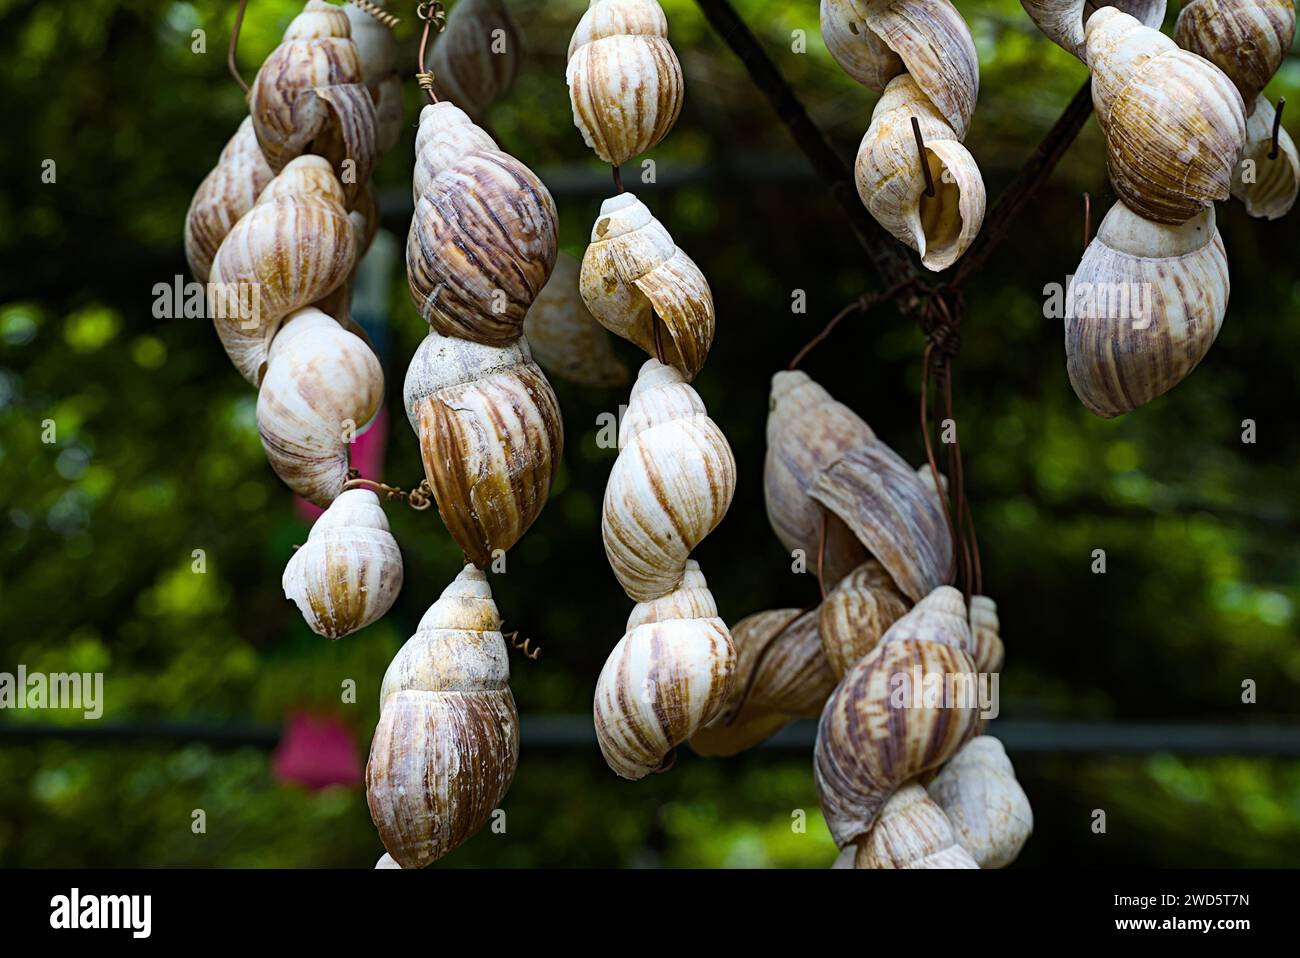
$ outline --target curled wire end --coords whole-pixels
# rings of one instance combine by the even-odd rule
[[[355,6],[372,17],[391,30],[400,22],[399,18],[370,0],[348,0]]]
[[[420,88],[436,101],[436,94],[434,88],[434,74],[430,71],[416,73],[416,79]]]
[[[531,640],[527,638],[520,640],[518,630],[503,634],[510,643],[512,647],[523,653],[524,657],[534,661],[539,660],[541,653],[540,647],[535,647],[531,645]]]
[[[431,507],[433,494],[427,478],[421,481],[407,496],[408,506],[417,511],[424,511]]]
[[[447,14],[442,3],[437,0],[424,0],[417,4],[417,15],[418,19],[429,22],[433,28],[440,32],[446,28]]]

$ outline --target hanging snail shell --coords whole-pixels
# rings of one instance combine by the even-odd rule
[[[370,346],[318,309],[308,308],[291,315],[273,341],[268,354],[268,369],[259,391],[257,405],[258,430],[268,459],[277,474],[295,493],[323,507],[334,500],[347,480],[350,442],[375,416],[383,399],[384,379],[381,365]]]
[[[473,564],[486,568],[495,550],[509,550],[541,512],[561,458],[563,431],[558,402],[541,369],[534,362],[523,339],[504,347],[488,346],[431,332],[418,348],[407,371],[403,394],[409,421],[419,437],[425,471],[442,518],[453,538]]]
[[[407,245],[407,269],[412,300],[435,332],[490,345],[505,345],[520,337],[526,312],[549,278],[557,254],[557,213],[549,191],[530,169],[508,154],[496,149],[473,149],[452,159],[444,139],[432,131],[422,142],[433,142],[438,155],[424,165],[442,168],[428,180],[417,200]],[[460,115],[428,108],[421,115],[421,124],[439,125],[445,116],[461,128]],[[457,145],[478,137],[459,128],[453,135]]]
[[[999,673],[1002,669],[1005,657],[1004,643],[1000,637],[1000,623],[995,602],[992,598],[982,595],[975,595],[970,598],[969,609],[969,621],[972,639],[969,651],[978,673],[985,674]]]
[[[368,806],[387,852],[402,868],[421,868],[443,857],[481,829],[504,797],[516,769],[519,731],[516,706],[508,685],[509,665],[500,617],[484,572],[467,565],[425,614],[416,631],[390,663],[380,691],[380,718],[373,737],[366,774]]]
[[[736,652],[736,663],[729,692],[713,720],[696,731],[690,738],[691,749],[704,756],[731,756],[759,744],[795,719],[818,717],[837,680],[820,647],[817,610],[777,609],[754,614],[739,621],[730,631]]]
[[[927,596],[890,628],[875,650],[848,671],[827,702],[819,722],[815,756],[815,773],[823,812],[833,838],[842,849],[871,830],[890,796],[905,783],[944,764],[980,728],[976,702],[944,700],[935,706],[911,707],[919,689],[896,701],[899,676],[967,676],[973,679],[974,667],[967,650],[970,640],[964,597],[954,589],[943,585]]]
[[[666,229],[632,193],[625,192],[604,201],[581,264],[580,289],[583,300],[597,321],[616,335],[629,340],[654,357],[661,350],[665,362],[676,367],[687,381],[693,380],[705,362],[714,335],[715,313],[711,289],[698,267],[673,241]],[[661,322],[666,335],[661,335],[656,349],[655,322]]]
[[[955,831],[957,840],[981,868],[989,869],[1006,867],[1017,857],[1033,829],[1032,809],[1000,741],[992,736],[980,735],[963,746],[928,786],[929,795],[945,813]]]
[[[1294,0],[1186,0],[1181,6],[1174,30],[1174,40],[1182,47],[1207,59],[1221,69],[1238,89],[1248,113],[1252,110],[1259,95],[1279,69],[1291,47],[1296,32],[1296,13]]]
[[[911,783],[899,788],[885,804],[874,826],[857,844],[854,867],[861,869],[976,869],[981,867],[960,841],[944,811],[919,784]]]
[[[403,102],[400,78],[396,70],[398,49],[392,29],[379,21],[376,17],[349,2],[342,8],[350,23],[351,38],[357,50],[362,72],[362,81],[375,104],[378,154],[386,153],[394,147],[400,138],[403,122]]]
[[[412,199],[415,204],[427,193],[434,178],[463,157],[478,151],[499,151],[496,142],[463,111],[448,101],[423,106],[416,134],[415,147],[415,162],[412,181]]]
[[[1300,159],[1295,142],[1285,128],[1278,126],[1278,154],[1270,159],[1273,141],[1272,134],[1276,113],[1272,103],[1260,97],[1247,123],[1247,142],[1235,172],[1231,189],[1232,195],[1243,203],[1250,216],[1269,219],[1281,218],[1294,206],[1300,186]]]
[[[628,621],[626,633],[611,653],[598,680],[594,702],[594,719],[600,749],[609,767],[621,777],[636,781],[664,767],[672,750],[713,718],[726,699],[737,657],[733,643],[697,563],[690,560],[679,586],[664,596],[636,605]]]
[[[889,628],[908,611],[910,604],[881,564],[873,559],[869,559],[836,585],[819,607],[817,629],[828,666],[836,679],[841,678],[854,664],[873,651]]]
[[[452,101],[472,117],[481,118],[489,106],[508,90],[516,78],[522,58],[522,44],[516,24],[503,0],[460,0],[451,10],[444,30],[438,38],[430,59],[430,69],[441,98]]]
[[[848,407],[832,398],[827,391],[802,371],[779,371],[773,376],[766,430],[767,451],[765,456],[763,481],[767,516],[775,534],[789,552],[802,551],[810,569],[817,560],[825,521],[823,580],[830,587],[866,559],[866,550],[841,519],[827,513],[808,495],[821,472],[846,452],[875,438],[869,426]]]
[[[843,521],[890,575],[902,594],[916,602],[952,578],[952,545],[950,529],[932,482],[927,483],[895,452],[878,439],[871,439],[844,454],[822,471],[810,490],[811,497]]]
[[[1159,223],[1182,224],[1215,202],[1228,199],[1234,169],[1246,139],[1246,119],[1242,97],[1233,84],[1213,63],[1177,47],[1170,38],[1109,6],[1089,18],[1085,33],[1094,105],[1107,141],[1107,164],[1112,184],[1120,199],[1136,214]]]
[[[356,248],[353,227],[343,206],[343,191],[323,157],[304,156],[292,161],[262,192],[255,204],[230,230],[213,259],[208,291],[209,311],[226,352],[240,373],[253,385],[258,385],[264,374],[270,344],[285,316],[326,297],[347,280],[355,262]]]
[[[390,609],[403,585],[403,560],[377,496],[368,489],[348,489],[339,494],[312,527],[307,542],[292,555],[283,573],[282,584],[286,598],[294,601],[312,632],[333,640],[355,632],[378,620]]]
[[[192,274],[200,283],[208,280],[213,256],[232,227],[253,205],[262,191],[274,176],[259,147],[253,129],[251,119],[246,117],[221,152],[217,165],[205,178],[196,191],[187,212],[184,228],[184,243],[187,260]]]
[[[602,535],[610,565],[627,594],[636,601],[646,602],[676,589],[689,565],[688,556],[725,516],[735,490],[736,465],[726,437],[708,415],[702,400],[675,369],[652,359],[643,364],[618,433],[620,450],[607,483],[602,514]]]
[[[1056,44],[1086,63],[1085,23],[1099,8],[1109,6],[1130,15],[1146,26],[1158,30],[1163,22],[1166,10],[1166,0],[1021,0],[1021,5],[1043,33]]]
[[[680,63],[667,37],[667,20],[657,0],[593,0],[579,22],[569,45],[566,76],[575,123],[586,143],[603,161],[617,166],[657,145],[673,126],[682,108],[684,85]]]
[[[293,159],[308,152],[327,157],[337,173],[350,207],[357,193],[370,179],[376,156],[378,132],[374,100],[363,85],[362,65],[344,9],[320,0],[308,0],[303,10],[290,24],[280,45],[266,58],[249,91],[250,113],[258,141],[272,170],[279,172]]]
[[[548,373],[578,384],[605,387],[625,384],[630,378],[629,370],[615,355],[610,336],[591,315],[581,297],[579,289],[579,263],[574,257],[560,252],[549,280],[528,311],[524,323],[524,331],[536,362]]]
[[[1096,415],[1110,419],[1141,406],[1171,389],[1191,372],[1206,354],[1218,334],[1228,304],[1229,282],[1226,254],[1216,224],[1212,205],[1182,225],[1172,226],[1146,221],[1119,201],[1108,212],[1075,273],[1070,292],[1074,315],[1064,321],[1067,369],[1072,387],[1083,404]]]
[[[876,106],[870,126],[861,143],[855,166],[855,182],[860,198],[874,218],[896,238],[921,254],[922,265],[933,271],[944,270],[964,254],[982,225],[986,196],[981,173],[973,157],[909,73],[892,79]],[[934,195],[927,195],[927,182],[922,169],[911,120],[918,121]]]
[[[883,93],[890,81],[904,72],[908,73],[954,132],[956,141],[965,140],[979,93],[978,57],[970,31],[961,14],[949,0],[822,0],[820,8],[821,30],[828,49],[844,71],[870,89]]]

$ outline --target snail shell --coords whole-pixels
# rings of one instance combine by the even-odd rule
[[[1094,104],[1101,125],[1106,134],[1110,178],[1118,196],[1134,213],[1159,223],[1182,224],[1214,202],[1228,199],[1234,168],[1246,141],[1246,121],[1243,101],[1235,86],[1212,62],[1179,48],[1159,31],[1143,26],[1136,19],[1109,7],[1096,12],[1087,22],[1086,35]]]
[[[292,314],[271,345],[267,372],[257,396],[257,424],[266,456],[277,474],[294,492],[323,507],[335,499],[347,480],[350,441],[373,419],[383,399],[384,379],[381,365],[369,345],[319,310],[311,307]]]
[[[458,156],[434,174],[417,200],[407,245],[407,270],[412,299],[434,331],[490,345],[504,345],[519,338],[526,312],[549,278],[557,253],[557,213],[550,193],[532,171],[509,154],[493,149],[476,149]],[[460,116],[428,108],[422,113],[421,124],[439,125],[445,116],[461,128]],[[430,169],[451,158],[442,152],[445,141],[432,132],[423,142],[433,143],[439,154],[426,164]],[[474,134],[457,130],[455,143],[461,144]]]
[[[821,31],[829,51],[846,73],[869,88],[882,93],[893,79],[906,71],[956,134],[955,139],[964,141],[978,97],[979,85],[978,57],[970,31],[961,14],[949,0],[822,0],[820,11]]]
[[[713,339],[716,315],[710,286],[698,267],[673,241],[667,230],[633,194],[626,192],[604,201],[581,264],[580,289],[584,302],[598,322],[617,335],[631,341],[651,355],[656,355],[655,322],[660,321],[667,333],[659,342],[665,362],[678,368],[687,381],[692,381],[703,366]]]
[[[262,191],[274,176],[262,153],[253,130],[251,119],[246,117],[221,152],[217,165],[204,179],[195,193],[188,210],[184,227],[184,241],[186,256],[192,274],[200,283],[208,280],[213,256],[231,228],[253,205]]]
[[[759,744],[793,720],[818,717],[837,680],[826,661],[818,634],[817,610],[778,609],[753,614],[739,621],[730,631],[737,656],[731,687],[715,718],[689,738],[692,749],[704,756],[731,756]]]
[[[1187,0],[1182,5],[1175,25],[1174,38],[1179,45],[1209,60],[1222,70],[1238,89],[1248,112],[1253,108],[1259,95],[1279,69],[1291,47],[1296,32],[1296,14],[1294,0]]]
[[[1146,26],[1158,30],[1164,20],[1167,0],[1072,0],[1021,0],[1021,5],[1043,33],[1056,44],[1087,63],[1085,35],[1085,23],[1100,7],[1109,6],[1132,16]]]
[[[1083,404],[1096,415],[1110,419],[1140,406],[1170,390],[1191,372],[1206,354],[1218,334],[1228,304],[1229,282],[1226,254],[1215,223],[1215,210],[1210,207],[1180,226],[1172,226],[1146,221],[1119,201],[1108,212],[1076,271],[1070,293],[1077,315],[1065,320],[1067,368],[1072,387]],[[1140,294],[1147,301],[1139,310],[1132,299]],[[1089,303],[1087,293],[1100,290]]]
[[[566,76],[575,123],[586,143],[603,161],[617,166],[657,145],[673,126],[682,108],[684,85],[680,63],[667,37],[667,19],[656,0],[593,0],[579,22],[569,45]]]
[[[841,678],[851,667],[874,649],[891,626],[909,610],[910,603],[900,592],[884,568],[875,559],[869,559],[841,581],[827,596],[818,610],[818,632],[827,663],[836,679]]]
[[[942,809],[955,830],[957,840],[983,869],[1002,868],[1014,861],[1033,830],[1032,810],[1001,742],[992,736],[982,735],[971,740],[959,750],[928,787],[929,795]]]
[[[427,193],[434,178],[464,157],[479,151],[500,151],[496,142],[463,111],[449,102],[441,101],[436,104],[425,105],[421,112],[415,140],[415,163],[412,183],[414,204]]]
[[[338,639],[377,621],[390,609],[403,585],[403,560],[377,496],[367,488],[342,491],[313,525],[306,543],[292,555],[281,578],[285,596],[296,604],[311,630],[329,639]]]
[[[418,348],[407,371],[403,394],[409,421],[419,437],[425,471],[442,518],[453,538],[472,563],[483,568],[491,561],[494,550],[509,550],[543,510],[562,453],[563,431],[558,402],[541,369],[533,361],[524,340],[500,348],[430,333]]]
[[[249,91],[250,114],[258,140],[272,170],[278,173],[293,159],[307,152],[327,157],[337,173],[350,206],[361,187],[369,180],[376,156],[378,132],[374,101],[363,85],[362,60],[352,39],[348,16],[341,8],[320,0],[308,0],[303,11],[290,23],[279,46],[266,58]]]
[[[846,673],[826,704],[819,723],[815,755],[815,773],[823,812],[832,836],[841,849],[870,831],[893,792],[909,781],[942,765],[979,729],[977,702],[944,700],[938,704],[911,708],[918,689],[899,699],[895,698],[901,676],[972,676],[975,668],[966,650],[970,641],[964,598],[954,589],[944,585],[930,594],[891,627],[875,650]]]
[[[518,715],[510,689],[506,643],[500,631],[501,621],[484,572],[467,565],[425,614],[416,631],[390,663],[380,691],[380,718],[373,737],[366,776],[368,806],[387,852],[402,868],[419,868],[435,862],[480,830],[504,797],[516,770],[518,747]]]
[[[932,481],[927,482],[897,454],[879,439],[872,439],[848,451],[820,473],[809,495],[843,521],[892,578],[900,591],[916,602],[952,578],[952,541],[949,527]]]
[[[650,359],[642,366],[619,431],[620,450],[607,483],[602,512],[602,537],[611,567],[629,597],[644,603],[676,589],[689,565],[688,556],[724,517],[735,491],[736,467],[731,448],[718,426],[709,418],[702,400],[674,368]]]
[[[982,225],[986,201],[985,187],[977,163],[908,73],[892,80],[875,108],[871,124],[860,145],[855,165],[855,183],[861,200],[876,220],[898,239],[920,253],[923,266],[933,271],[944,270],[964,254]],[[915,117],[925,142],[925,155],[935,196],[926,196],[926,184],[911,122]]]
[[[766,511],[774,533],[788,551],[802,551],[810,566],[817,561],[823,520],[826,524],[823,577],[828,586],[835,583],[865,560],[867,552],[840,518],[828,514],[808,495],[821,472],[848,451],[873,439],[875,434],[861,418],[802,371],[780,371],[773,376],[766,430],[767,447],[763,476]]]
[[[889,798],[870,832],[858,842],[854,867],[861,869],[976,869],[981,867],[963,845],[943,810],[918,783],[910,783],[902,787]]]
[[[508,90],[516,78],[522,58],[522,44],[516,24],[502,0],[460,0],[448,16],[445,29],[439,37],[430,58],[430,69],[443,99],[452,101],[473,117],[482,117],[488,107]]]
[[[579,289],[579,261],[567,253],[559,253],[550,278],[528,311],[524,323],[524,331],[535,359],[548,373],[578,384],[605,387],[625,384],[630,378],[629,370],[615,355],[610,337],[591,315],[581,297]]]
[[[396,73],[398,52],[398,46],[392,29],[382,23],[374,16],[352,3],[348,3],[340,8],[348,21],[350,38],[355,46],[361,69],[361,81],[377,100],[381,82]],[[384,0],[370,0],[377,6],[384,7]]]
[[[1247,123],[1247,141],[1235,173],[1231,190],[1233,196],[1242,201],[1249,215],[1272,220],[1285,215],[1294,205],[1300,185],[1300,159],[1295,142],[1285,128],[1278,127],[1278,155],[1271,160],[1273,126],[1276,113],[1272,103],[1260,97]]]
[[[1003,667],[1005,655],[1004,644],[1000,637],[1000,624],[995,601],[988,596],[973,595],[969,605],[969,621],[972,638],[971,646],[969,650],[977,672],[984,674],[999,673]]]
[[[255,204],[230,230],[213,259],[208,293],[209,311],[226,352],[240,373],[256,387],[264,374],[270,344],[286,315],[325,298],[348,279],[356,258],[355,230],[343,206],[343,191],[325,159],[315,156],[304,156],[292,161],[262,192]]]
[[[659,598],[636,605],[629,619],[625,634],[611,653],[598,680],[594,702],[594,719],[600,749],[609,767],[623,778],[638,780],[662,768],[670,752],[713,718],[726,699],[737,657],[731,638],[696,562],[691,560],[678,588]]]

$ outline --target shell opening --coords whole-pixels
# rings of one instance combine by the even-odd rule
[[[934,186],[935,195],[931,196],[921,193],[917,216],[919,221],[918,248],[926,260],[942,260],[959,244],[963,228],[963,220],[960,209],[961,190],[957,182],[939,156],[927,146],[925,156]]]

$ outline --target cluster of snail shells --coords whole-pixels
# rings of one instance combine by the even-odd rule
[[[899,240],[920,253],[922,265],[933,271],[943,270],[960,258],[981,228],[987,196],[977,163],[963,144],[978,97],[979,83],[978,58],[967,24],[949,0],[821,0],[821,30],[829,51],[846,73],[870,89],[882,93],[859,149],[855,166],[855,180],[861,200],[877,221]],[[923,158],[919,153],[912,122],[915,118],[924,142]],[[926,163],[932,188],[927,192]]]
[[[380,692],[380,718],[373,737],[366,774],[369,811],[389,856],[401,868],[421,868],[439,859],[480,830],[500,804],[515,774],[518,751],[518,713],[509,686],[509,663],[499,615],[484,571],[468,564],[421,619],[418,628],[389,665]]]
[[[506,551],[516,543],[543,508],[562,452],[563,430],[556,395],[522,337],[525,315],[547,282],[556,259],[556,210],[548,190],[526,166],[502,150],[455,105],[443,102],[423,108],[418,135],[415,183],[417,205],[406,247],[411,297],[432,328],[409,366],[403,395],[409,420],[419,437],[426,475],[446,527],[471,562],[485,567],[497,550]]]

